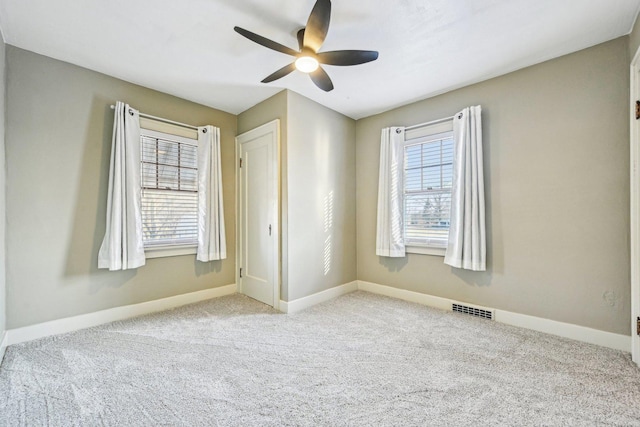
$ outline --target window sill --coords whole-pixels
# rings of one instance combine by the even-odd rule
[[[445,257],[446,248],[442,247],[435,247],[413,246],[405,246],[405,252],[408,253],[427,255]]]
[[[146,259],[168,257],[180,256],[189,255],[193,255],[197,253],[197,245],[189,245],[187,246],[160,246],[149,248],[145,248],[145,255]]]

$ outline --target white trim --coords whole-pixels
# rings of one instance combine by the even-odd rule
[[[72,317],[47,322],[6,331],[0,341],[0,364],[7,346],[50,336],[74,331],[111,322],[165,310],[205,300],[235,293],[237,289],[235,284],[224,286],[137,304],[128,305]],[[495,311],[495,321],[502,323],[628,352],[630,351],[631,340],[629,336],[598,330],[582,326],[487,307],[475,306],[487,310]],[[295,313],[315,305],[358,290],[374,293],[448,311],[451,311],[452,303],[459,303],[458,301],[364,281],[355,281],[288,302],[280,301],[280,311],[287,313]]]
[[[429,122],[405,127],[405,142],[412,142],[417,139],[432,135],[448,133],[453,131],[453,121],[456,116],[452,116],[436,120]]]
[[[197,254],[197,245],[186,245],[182,246],[176,245],[174,246],[167,246],[149,247],[145,248],[145,258],[148,259],[168,257],[189,255],[193,255]]]
[[[6,349],[8,345],[8,335],[6,331],[3,331],[0,335],[0,366],[1,366],[5,353]]]
[[[405,252],[408,253],[427,255],[438,256],[444,257],[446,253],[446,248],[433,247],[417,246],[405,246]]]
[[[631,344],[631,337],[624,335],[599,330],[573,324],[566,323],[543,318],[532,316],[501,310],[496,310],[495,318],[498,322],[563,337],[611,348],[622,351],[629,352]]]
[[[236,281],[239,293],[243,293],[242,279],[239,273],[243,263],[242,254],[242,243],[244,239],[241,234],[241,223],[240,219],[242,204],[240,192],[241,179],[240,162],[242,150],[242,144],[239,139],[251,138],[253,134],[264,135],[272,132],[275,137],[275,145],[272,155],[272,164],[274,168],[270,182],[273,192],[271,196],[271,205],[268,212],[271,228],[273,259],[271,280],[273,284],[273,306],[276,311],[280,309],[281,268],[280,249],[280,217],[279,213],[280,199],[280,178],[281,174],[280,149],[281,144],[280,119],[276,119],[236,136],[235,141],[235,167],[236,171],[235,178],[236,210],[236,243]]]
[[[195,133],[195,137],[186,137],[166,132],[163,132],[141,127],[140,132],[141,136],[156,139],[177,143],[180,143],[193,146],[198,146],[198,135],[197,130],[191,132]]]
[[[280,311],[290,314],[303,310],[310,307],[330,300],[335,298],[358,290],[358,284],[357,280],[352,282],[348,283],[331,288],[308,296],[291,301],[280,301]]]
[[[75,316],[8,330],[5,339],[7,345],[12,345],[54,335],[65,333],[87,328],[133,317],[165,310],[205,300],[236,293],[236,284],[218,287],[141,303],[117,307],[96,312]]]
[[[447,118],[424,124],[405,128],[403,148],[403,152],[405,156],[408,148],[418,145],[429,144],[446,140],[453,139],[453,127],[454,117]],[[407,191],[406,182],[402,184],[403,190],[403,210],[401,214],[405,221],[404,228],[405,253],[410,253],[445,257],[447,242],[447,236],[443,239],[429,235],[421,238],[407,239],[406,234],[409,227],[406,221],[406,200],[413,195],[421,195],[428,194],[431,190],[417,190]],[[437,187],[432,190],[437,191],[441,194],[451,196],[452,192],[452,188]],[[443,157],[442,150],[440,150],[440,160],[442,163]],[[449,232],[449,226],[445,231]]]
[[[494,310],[496,321],[502,323],[546,333],[628,352],[630,351],[631,338],[628,336],[594,329],[586,327],[502,310],[491,308],[483,308],[489,310]],[[451,311],[452,304],[457,301],[392,287],[358,280],[358,289],[436,308]]]
[[[640,337],[635,334],[636,328],[636,319],[640,317],[640,201],[640,175],[638,169],[640,162],[640,125],[635,118],[635,100],[640,99],[640,83],[637,76],[640,71],[640,47],[636,53],[630,67],[630,192],[630,246],[631,288],[631,346],[632,360],[640,366]]]
[[[168,140],[173,140],[173,137],[179,138],[174,141],[177,142],[182,142],[191,145],[197,146],[199,137],[198,134],[198,127],[184,124],[180,124],[167,119],[156,118],[140,113],[140,123],[141,133],[150,137]]]
[[[234,189],[235,199],[235,210],[234,214],[235,220],[235,255],[235,282],[237,285],[237,293],[243,293],[242,283],[240,275],[240,266],[241,262],[240,258],[241,254],[240,233],[240,196],[239,198],[240,190],[240,164],[239,166],[241,150],[238,141],[238,136],[236,136],[234,140],[235,150],[235,172],[234,181],[235,185]]]
[[[358,281],[358,289],[365,291],[390,297],[416,303],[440,309],[451,311],[452,300],[430,295],[397,288],[364,281]]]

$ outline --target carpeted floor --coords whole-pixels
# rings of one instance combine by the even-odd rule
[[[362,292],[356,292],[296,314],[284,315],[241,295],[219,298],[169,311],[10,347],[0,370],[0,425],[216,426],[325,425],[333,426],[566,425],[640,425],[640,371],[625,353]]]

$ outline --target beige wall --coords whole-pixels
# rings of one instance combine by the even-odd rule
[[[293,300],[356,280],[355,203],[355,121],[293,92],[288,92],[289,107],[288,150],[288,215],[289,251],[288,262],[289,300]]]
[[[282,264],[282,286],[281,293],[283,301],[291,301],[356,279],[355,256],[355,121],[290,91],[282,92],[240,114],[238,118],[238,133],[245,132],[277,118],[281,120]]]
[[[279,118],[283,130],[281,137],[281,146],[286,148],[285,142],[287,139],[287,132],[284,131],[287,127],[287,90],[282,91],[243,112],[238,115],[238,134],[242,134],[259,126],[270,122]]]
[[[628,38],[624,37],[585,50],[506,75],[358,121],[356,129],[358,279],[458,300],[629,335],[630,297],[629,256],[629,152],[628,109],[629,77]],[[405,259],[389,259],[375,256],[376,210],[380,129],[392,125],[410,125],[452,115],[468,105],[483,106],[483,124],[488,246],[488,271],[483,273],[463,271],[444,265],[441,257],[409,254]]]
[[[236,134],[236,116],[118,80],[114,78],[16,48],[7,46],[7,109],[6,142],[7,172],[7,328],[15,328],[64,317],[206,289],[234,283],[235,249],[234,138]],[[97,253],[104,234],[107,185],[113,116],[110,106],[117,100],[123,100],[143,112],[196,125],[212,124],[221,128],[225,215],[227,234],[228,260],[209,263],[196,262],[194,255],[148,260],[146,266],[133,271],[113,272],[97,269]]]
[[[6,233],[6,179],[5,148],[5,90],[6,86],[5,71],[5,59],[6,47],[4,42],[0,36],[0,345],[6,326],[6,267],[5,260],[6,256],[5,251]]]
[[[277,118],[281,119],[283,298],[287,302],[357,279],[625,334],[629,334],[628,167],[628,63],[635,32],[630,38],[624,37],[586,50],[356,122],[290,91],[284,91],[237,116],[238,134]],[[237,117],[10,46],[7,50],[6,144],[7,166],[7,328],[11,328],[233,283],[235,275],[235,236],[234,140]],[[226,228],[229,258],[223,262],[197,263],[193,256],[155,259],[136,271],[110,272],[96,269],[97,252],[103,236],[112,118],[109,104],[122,99],[144,112],[194,124],[212,124],[221,127]],[[489,271],[480,274],[445,267],[440,257],[410,255],[401,261],[375,257],[375,219],[380,128],[392,125],[410,125],[454,114],[465,106],[482,104],[484,125]]]
[[[631,61],[634,57],[637,51],[640,46],[640,19],[636,19],[632,32],[629,35],[629,45],[628,49],[629,53],[629,60]]]
[[[280,197],[281,199],[279,205],[281,224],[280,222],[280,246],[281,272],[280,270],[281,284],[280,294],[282,300],[288,301],[288,272],[287,268],[288,252],[288,235],[287,231],[288,227],[287,206],[288,197],[287,186],[287,170],[288,104],[287,91],[283,90],[275,95],[247,110],[238,116],[238,134],[241,134],[277,119],[280,120]]]

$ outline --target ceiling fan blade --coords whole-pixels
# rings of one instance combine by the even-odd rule
[[[276,71],[261,81],[263,83],[268,83],[279,79],[287,75],[292,72],[296,69],[295,64],[296,63],[292,63]]]
[[[303,28],[297,32],[297,38],[298,44],[300,51],[302,51],[304,47],[304,39],[305,29]]]
[[[325,91],[328,92],[334,89],[333,83],[328,75],[322,67],[318,67],[315,71],[309,74],[310,77],[316,86]]]
[[[331,7],[331,0],[317,0],[317,1],[312,10],[305,28],[304,39],[304,46],[316,52],[320,49],[326,37],[330,23]]]
[[[293,56],[296,56],[300,53],[288,47],[271,40],[235,25],[234,30],[238,33],[252,41],[263,46],[276,51]]]
[[[318,53],[317,58],[320,63],[329,65],[344,66],[357,65],[373,61],[378,58],[378,51],[348,50],[342,50],[340,51],[334,51]]]

